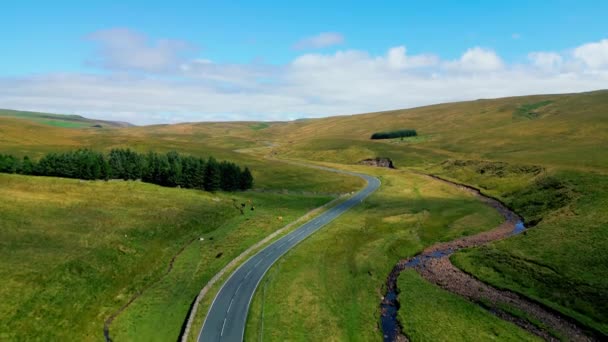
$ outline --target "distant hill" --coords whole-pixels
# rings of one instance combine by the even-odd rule
[[[96,128],[113,127],[130,127],[135,125],[125,122],[89,119],[79,115],[72,115],[54,114],[34,112],[13,110],[4,109],[0,109],[0,116],[17,118],[30,120],[35,122],[52,126],[68,128],[81,128],[92,127]]]

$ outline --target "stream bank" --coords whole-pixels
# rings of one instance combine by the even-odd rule
[[[438,177],[427,175],[436,180],[457,187],[472,194],[488,205],[495,209],[504,217],[505,221],[494,229],[474,235],[432,245],[413,257],[401,260],[394,266],[386,280],[386,291],[380,305],[381,323],[384,341],[408,341],[407,332],[403,330],[397,318],[397,313],[399,309],[397,279],[402,271],[409,268],[416,270],[424,279],[450,292],[466,298],[481,305],[499,318],[509,321],[542,338],[549,341],[559,341],[561,337],[574,341],[594,341],[592,337],[587,336],[584,331],[569,319],[562,316],[557,312],[509,291],[496,289],[459,270],[450,261],[449,257],[455,252],[464,248],[479,246],[494,241],[506,238],[521,233],[526,229],[521,218],[500,201],[482,194],[478,189],[446,180]],[[540,327],[533,324],[504,310],[506,306],[522,312],[540,322]]]

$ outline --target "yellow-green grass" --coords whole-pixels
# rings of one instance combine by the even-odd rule
[[[196,314],[193,318],[192,323],[192,328],[187,337],[187,341],[197,341],[199,330],[205,319],[209,308],[222,285],[235,270],[250,257],[272,243],[296,229],[306,222],[333,206],[337,205],[347,199],[351,195],[344,195],[330,202],[327,202],[324,206],[316,208],[305,215],[287,225],[283,228],[277,234],[262,241],[242,255],[241,259],[227,267],[222,275],[218,278],[214,284],[211,284],[205,296],[200,299],[199,305]]]
[[[404,270],[398,278],[398,286],[400,290],[398,298],[401,307],[398,312],[398,318],[404,330],[409,338],[414,341],[487,341],[491,340],[510,341],[540,341],[543,340],[521,329],[512,323],[504,321],[488,312],[479,306],[427,282],[414,270]]]
[[[605,170],[608,164],[605,152],[608,148],[608,90],[578,94],[529,96],[443,104],[403,110],[293,122],[273,126],[263,131],[274,132],[283,143],[284,153],[306,159],[325,160],[335,158],[341,162],[355,163],[360,158],[376,155],[391,157],[397,161],[397,166],[424,165],[430,161],[449,157],[502,160],[523,163],[538,163],[555,166],[582,169]],[[395,144],[388,140],[369,140],[370,134],[377,131],[390,130],[398,127],[410,127],[417,130],[419,135],[433,137],[413,144]],[[519,108],[547,102],[552,101],[535,110],[539,117],[533,120],[522,119],[517,116]]]
[[[280,196],[274,195],[272,201],[255,201],[255,210],[237,218],[229,220],[215,232],[203,236],[206,240],[197,242],[185,249],[176,261],[173,271],[165,278],[145,293],[117,318],[111,329],[112,337],[119,341],[137,340],[158,341],[176,340],[187,317],[187,312],[195,297],[204,285],[229,262],[239,255],[246,249],[283,226],[304,214],[304,210],[319,206],[328,201],[329,197]],[[218,253],[223,253],[220,261],[217,257]]]
[[[372,173],[380,177],[383,185],[376,193],[329,225],[309,238],[277,262],[271,269],[254,296],[246,330],[246,340],[257,340],[261,337],[265,340],[275,341],[292,340],[319,340],[330,341],[379,339],[382,333],[378,330],[380,301],[384,282],[391,269],[400,258],[411,256],[437,241],[444,241],[490,229],[501,222],[501,217],[492,209],[484,205],[470,194],[429,178],[407,172],[384,169],[357,167],[356,170]]]
[[[280,157],[352,164],[364,158],[383,156],[392,158],[398,168],[413,167],[481,187],[484,191],[505,201],[527,217],[543,220],[528,235],[491,246],[488,252],[482,249],[465,254],[469,261],[467,270],[481,278],[532,296],[537,292],[544,302],[572,315],[601,330],[606,325],[596,318],[608,316],[602,304],[607,302],[604,261],[606,209],[604,178],[608,169],[608,90],[577,94],[530,96],[445,104],[404,110],[320,119],[270,123],[261,130],[256,122],[187,124],[103,129],[53,127],[21,119],[0,117],[0,152],[38,157],[45,153],[87,147],[105,151],[114,147],[129,147],[142,152],[176,150],[183,153],[227,159],[252,168],[256,179],[256,188],[276,192],[288,191],[337,193],[354,190],[362,184],[355,178],[306,169],[263,158],[264,154],[272,152]],[[438,165],[446,159],[505,161],[512,164],[539,165],[546,169],[539,174],[509,174],[505,176],[482,174],[468,168],[447,170]],[[536,181],[545,175],[569,183],[568,192],[576,201],[556,211],[538,204],[547,201],[561,203],[550,189],[544,189]],[[410,142],[369,140],[370,133],[409,126],[426,138]],[[591,295],[568,302],[580,293],[561,287],[560,283],[584,289]],[[559,278],[546,277],[545,267],[553,268]],[[534,260],[522,266],[515,259]],[[388,215],[389,220],[399,220],[399,215]],[[516,271],[510,271],[511,264],[519,265]],[[376,278],[377,286],[384,281]],[[301,263],[311,265],[305,258]]]
[[[196,240],[177,261],[171,273],[142,297],[142,304],[128,309],[125,317],[118,317],[119,334],[130,334],[132,325],[137,324],[139,336],[177,336],[190,302],[206,281],[236,255],[269,233],[285,224],[276,215],[283,216],[283,220],[293,219],[329,200],[328,196],[321,196],[246,192],[242,193],[209,193],[193,190],[166,188],[138,182],[110,181],[88,181],[0,174],[0,278],[4,279],[0,293],[0,340],[99,340],[103,338],[103,321],[136,293],[161,277],[166,270],[172,256],[192,238],[205,237],[204,241]],[[256,208],[242,216],[233,206],[233,198],[239,203],[251,199]],[[162,305],[163,324],[153,325],[159,314],[151,304]]]
[[[603,252],[608,249],[608,177],[604,175],[562,171],[549,175],[567,185],[572,195],[567,204],[555,209],[546,209],[541,211],[542,221],[535,227],[522,235],[479,248],[467,250],[453,255],[452,260],[456,265],[484,281],[501,288],[511,289],[553,308],[608,336],[608,256]],[[548,196],[550,192],[531,182],[522,190],[509,194],[503,194],[506,201],[514,206],[516,210],[526,213],[538,203],[546,204],[556,200]]]
[[[77,128],[92,127],[99,128],[108,126],[111,127],[120,127],[129,126],[129,123],[89,119],[78,115],[72,115],[54,114],[35,112],[0,109],[0,117],[7,117],[18,118],[27,120],[47,125],[68,128]]]
[[[0,117],[0,152],[20,156],[27,155],[37,159],[46,153],[71,150],[84,147],[100,151],[107,151],[113,148],[129,148],[144,153],[148,151],[166,152],[174,150],[181,153],[204,157],[213,156],[217,159],[225,159],[250,168],[254,177],[254,188],[262,190],[329,193],[333,194],[349,192],[362,187],[363,183],[359,178],[286,164],[278,161],[238,152],[236,150],[268,146],[268,140],[260,140],[255,131],[249,128],[250,123],[224,123],[168,125],[140,127],[117,128],[96,130],[92,129],[73,129],[46,126],[25,120]]]

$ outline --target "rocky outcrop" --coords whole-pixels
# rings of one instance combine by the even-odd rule
[[[395,168],[391,159],[382,157],[375,157],[377,158],[373,158],[365,159],[359,162],[359,164],[372,166],[389,168],[393,169]]]

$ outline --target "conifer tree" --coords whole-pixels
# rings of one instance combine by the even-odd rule
[[[214,157],[209,157],[208,161],[207,161],[205,169],[204,182],[204,189],[207,191],[216,191],[220,189],[221,176],[220,171],[219,165]]]
[[[253,177],[249,169],[246,167],[242,173],[240,175],[240,189],[242,190],[246,190],[252,188],[253,184]]]

